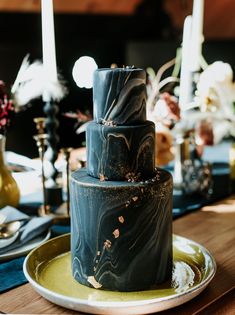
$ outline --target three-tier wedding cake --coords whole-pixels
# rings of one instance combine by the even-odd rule
[[[95,71],[93,88],[94,120],[88,125],[86,134],[87,156],[87,168],[83,168],[73,173],[70,180],[71,188],[71,239],[72,269],[74,278],[80,283],[91,287],[111,290],[126,291],[131,291],[148,289],[171,278],[172,267],[172,178],[169,173],[161,169],[155,168],[155,128],[154,123],[146,120],[146,75],[145,70],[127,67],[111,69],[99,69]]]

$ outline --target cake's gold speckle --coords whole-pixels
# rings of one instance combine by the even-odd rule
[[[119,229],[115,229],[113,232],[114,237],[117,238],[121,235],[120,234]]]
[[[112,243],[111,242],[110,240],[106,240],[104,243],[104,247],[107,248],[111,248]]]
[[[141,174],[139,173],[137,174],[133,172],[130,172],[126,174],[125,177],[126,178],[128,182],[138,182],[141,176]]]
[[[138,196],[133,197],[132,199],[134,202],[138,200]]]
[[[127,201],[125,205],[125,207],[128,207],[130,205],[130,201]]]
[[[101,124],[102,124],[106,126],[116,127],[117,125],[117,123],[112,120],[108,120],[102,119],[100,120]]]
[[[99,174],[99,178],[101,182],[107,180],[108,178],[103,175],[104,174]]]
[[[119,216],[118,219],[120,223],[124,223],[124,217],[123,216]]]
[[[96,281],[97,280],[93,277],[95,276],[89,276],[87,279],[88,282],[96,289],[98,289],[102,287],[102,285]]]

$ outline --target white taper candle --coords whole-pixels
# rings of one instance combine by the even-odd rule
[[[204,0],[194,0],[193,5],[192,26],[191,50],[190,55],[191,53],[191,59],[190,70],[194,72],[200,70],[200,60],[202,51],[203,35],[203,26],[204,6]]]
[[[184,111],[191,100],[192,86],[192,77],[190,69],[190,62],[191,58],[190,53],[190,44],[191,34],[192,16],[188,16],[185,18],[183,32],[182,48],[181,67],[180,79],[179,98],[179,105],[181,109],[181,111]]]
[[[45,79],[48,82],[57,82],[57,72],[56,57],[55,40],[54,25],[53,4],[53,0],[41,0],[41,10],[42,32],[42,36],[43,58],[43,63]],[[43,94],[43,100],[48,102],[48,94],[45,87],[45,91]]]

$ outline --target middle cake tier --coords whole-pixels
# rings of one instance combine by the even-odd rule
[[[88,125],[86,134],[87,156],[87,171],[89,175],[97,178],[109,180],[132,180],[149,178],[153,175],[155,164],[155,156],[154,152],[155,138],[155,126],[153,122],[147,121],[143,124],[132,126],[110,126],[99,124],[93,121]]]

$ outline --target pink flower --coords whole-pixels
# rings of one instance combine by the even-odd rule
[[[6,92],[6,88],[4,82],[2,81],[0,81],[0,134],[6,134],[7,129],[10,124],[15,112],[14,108],[13,103],[12,101],[8,99],[8,96]]]
[[[180,119],[180,109],[177,98],[167,92],[163,92],[160,96],[159,100],[157,101],[155,106],[152,112],[149,113],[149,119],[156,122],[160,122],[164,125],[170,129],[174,127],[175,123],[179,121]]]
[[[198,124],[197,123],[195,130],[196,143],[200,145],[213,145],[214,143],[213,125],[211,120],[207,119],[206,119],[199,121]]]
[[[167,92],[165,92],[161,94],[160,99],[161,99],[165,101],[165,105],[167,109],[167,115],[165,118],[170,121],[179,121],[180,119],[180,108],[177,100],[175,96],[172,95]]]

